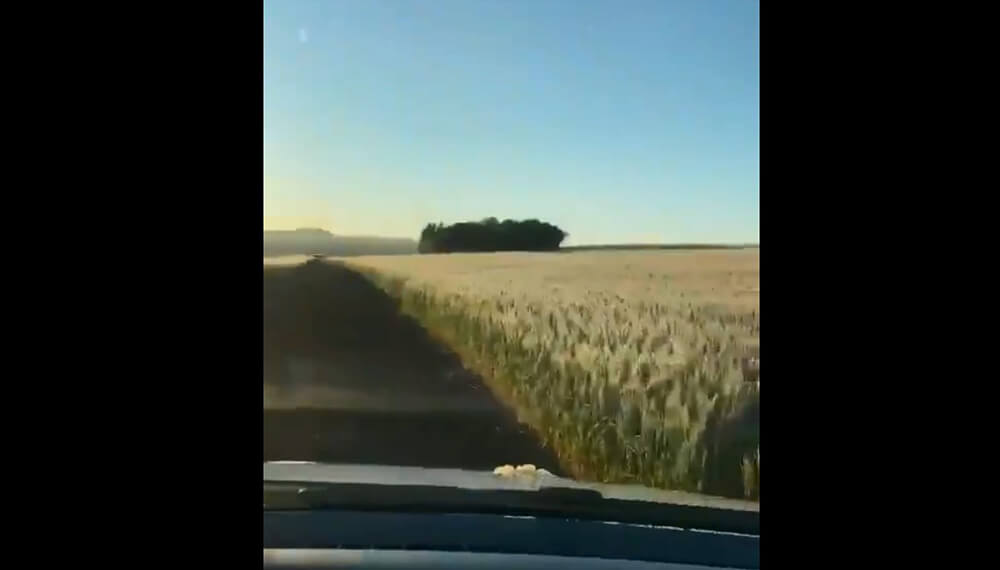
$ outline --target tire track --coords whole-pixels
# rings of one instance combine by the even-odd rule
[[[464,368],[457,355],[435,341],[417,322],[400,313],[396,302],[357,273],[337,263],[313,261],[298,266],[264,267],[264,430],[264,460],[303,460],[323,462],[413,465],[483,470],[502,464],[533,463],[557,474],[563,473],[553,453],[540,445],[538,438],[490,393],[480,377]]]

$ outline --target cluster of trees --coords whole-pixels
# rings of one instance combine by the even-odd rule
[[[568,234],[556,226],[536,219],[517,221],[506,219],[500,223],[494,216],[478,222],[463,222],[450,225],[429,223],[422,231],[418,245],[418,252],[424,253],[510,251],[538,251],[557,250]]]

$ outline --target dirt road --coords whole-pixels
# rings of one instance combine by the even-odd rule
[[[491,469],[500,464],[532,463],[558,474],[564,473],[552,452],[540,445],[536,436],[492,396],[479,377],[465,369],[456,355],[431,339],[418,323],[400,314],[394,301],[355,272],[333,262],[312,262],[293,266],[265,266],[263,287],[264,305],[264,459]]]

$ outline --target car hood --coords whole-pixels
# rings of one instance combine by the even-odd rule
[[[334,464],[292,461],[264,462],[264,482],[301,482],[345,484],[436,486],[478,490],[510,490],[533,491],[556,488],[590,490],[598,492],[606,499],[630,500],[735,510],[759,512],[760,503],[677,491],[670,491],[635,485],[609,484],[585,482],[556,476],[543,469],[537,469],[530,465],[514,466],[500,466],[492,472],[457,469],[383,465]]]

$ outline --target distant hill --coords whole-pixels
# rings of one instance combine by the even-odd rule
[[[264,230],[263,235],[263,256],[268,257],[316,253],[334,256],[417,254],[417,243],[414,239],[367,236],[339,236],[322,229],[304,228],[293,230]]]

